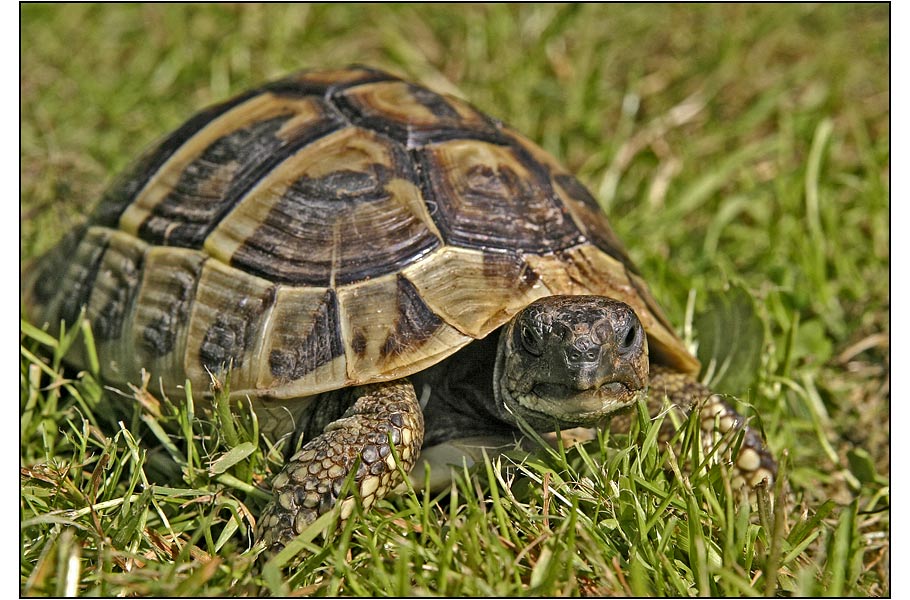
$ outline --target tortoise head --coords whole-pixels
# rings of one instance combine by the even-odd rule
[[[509,421],[516,422],[514,415],[519,415],[533,427],[542,431],[552,431],[556,423],[562,428],[593,425],[610,414],[635,402],[646,389],[648,381],[648,351],[646,335],[638,318],[630,307],[622,302],[599,296],[552,296],[538,299],[518,313],[501,331],[497,354],[494,387],[498,412]]]

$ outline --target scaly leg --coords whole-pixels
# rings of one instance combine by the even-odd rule
[[[352,470],[358,465],[354,478],[364,508],[368,509],[379,498],[384,496],[402,480],[390,443],[394,445],[404,471],[409,472],[418,458],[424,434],[423,418],[413,386],[407,379],[353,388],[352,392],[357,399],[341,418],[330,423],[321,434],[309,441],[289,461],[273,481],[273,500],[263,513],[260,522],[259,538],[271,549],[279,549],[306,527],[341,501],[341,520],[347,519],[353,509],[355,498],[339,499],[344,484]]]
[[[733,460],[734,475],[733,488],[739,488],[744,485],[755,487],[765,480],[770,487],[777,472],[777,463],[756,430],[749,427],[743,417],[719,395],[687,375],[653,366],[650,377],[648,408],[652,417],[663,411],[665,398],[669,399],[683,417],[695,409],[699,409],[702,437],[706,450],[711,450],[719,434],[726,437],[721,443],[728,444],[734,439],[737,432],[743,430],[743,437],[738,454]],[[616,431],[628,431],[630,415],[625,415],[611,422],[611,430]],[[664,421],[660,438],[666,442],[675,431],[669,419]],[[726,448],[721,448],[721,452],[726,452]]]

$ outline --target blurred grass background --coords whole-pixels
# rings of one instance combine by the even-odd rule
[[[806,570],[793,575],[791,593],[889,594],[890,351],[889,192],[890,171],[889,6],[881,4],[795,5],[202,5],[25,5],[21,6],[21,248],[23,261],[44,251],[87,214],[111,177],[153,142],[203,106],[299,68],[367,63],[464,98],[543,145],[590,187],[671,318],[690,341],[699,341],[686,310],[690,301],[703,314],[728,283],[745,288],[754,299],[763,330],[760,339],[728,340],[729,345],[756,344],[762,348],[761,364],[749,372],[754,385],[746,398],[761,415],[771,448],[790,451],[792,484],[802,513],[812,515],[828,499],[838,507],[819,523],[819,539],[793,562]],[[33,584],[56,550],[23,547],[22,585],[27,594],[56,589]],[[49,461],[40,436],[22,436],[22,467]],[[609,580],[591,587],[546,588],[574,593],[611,591]],[[835,542],[840,528],[850,528],[849,552]],[[192,593],[214,593],[231,588],[188,587]],[[830,587],[839,568],[848,580]],[[469,588],[436,588],[436,594]]]

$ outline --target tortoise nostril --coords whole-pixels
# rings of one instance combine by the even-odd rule
[[[640,328],[636,323],[632,323],[624,336],[620,345],[620,350],[623,352],[628,352],[634,348],[637,340]]]

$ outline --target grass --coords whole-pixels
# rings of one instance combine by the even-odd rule
[[[20,338],[20,593],[27,595],[214,595],[300,592],[306,595],[697,595],[889,595],[890,589],[889,143],[888,8],[883,5],[598,5],[382,6],[24,5],[21,10],[21,252],[24,261],[45,251],[88,212],[110,178],[150,143],[204,105],[297,68],[364,61],[464,97],[541,143],[591,188],[674,323],[698,351],[716,388],[734,394],[759,416],[771,449],[787,453],[789,497],[772,516],[755,514],[728,492],[722,465],[695,465],[685,477],[672,475],[676,459],[653,443],[654,425],[640,419],[629,438],[599,439],[579,447],[479,467],[438,497],[417,491],[386,500],[325,538],[304,539],[300,564],[283,571],[256,568],[248,530],[266,499],[259,487],[278,466],[278,450],[259,443],[254,416],[235,405],[236,424],[188,397],[165,400],[152,386],[122,395],[106,389],[90,372],[67,372],[61,361],[70,345],[86,343],[84,330],[54,340],[24,324]]]

